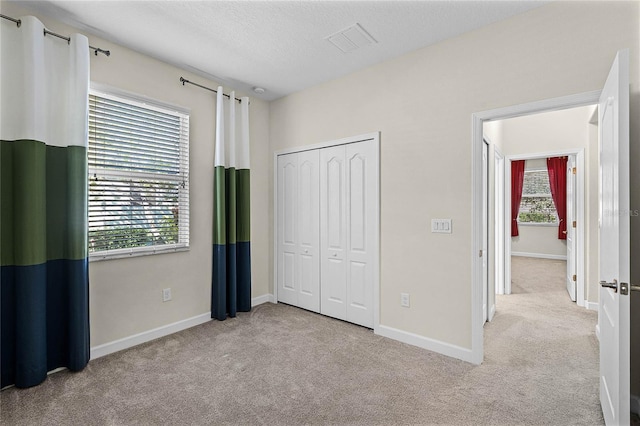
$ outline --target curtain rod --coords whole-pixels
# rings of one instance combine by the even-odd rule
[[[218,94],[217,90],[212,89],[202,85],[190,81],[182,77],[180,77],[180,81],[184,87],[185,83],[187,83],[201,88],[207,90],[211,91]],[[228,98],[231,99],[230,95],[224,94],[222,95]],[[237,101],[241,103],[242,101],[241,99],[235,98],[233,98]]]
[[[44,31],[44,36],[49,35],[65,40],[70,44],[71,38],[67,37],[61,35],[50,31],[45,28]],[[110,56],[110,51],[95,47],[89,45],[89,48],[93,50],[96,56],[100,53],[102,53],[107,56]],[[0,13],[0,17],[16,23],[17,27],[21,27],[22,23],[20,19],[16,19]]]

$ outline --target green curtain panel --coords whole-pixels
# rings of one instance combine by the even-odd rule
[[[214,171],[213,218],[212,286],[211,317],[222,321],[228,317],[235,317],[238,312],[248,312],[251,308],[250,216],[250,174],[248,108],[249,102],[248,98],[242,98],[238,106],[235,97],[232,91],[227,100],[223,94],[223,87],[218,87],[217,102]]]
[[[48,371],[61,367],[76,371],[84,369],[90,358],[89,339],[87,229],[87,113],[89,74],[89,51],[87,38],[78,34],[72,34],[70,44],[43,35],[44,25],[34,17],[21,17],[21,27],[2,19],[2,99],[0,141],[0,251],[1,273],[0,293],[1,305],[1,386],[33,387],[45,380]]]

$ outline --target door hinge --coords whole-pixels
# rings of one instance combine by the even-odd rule
[[[483,250],[479,250],[479,257],[482,257],[483,255]]]
[[[577,275],[574,274],[572,277],[572,279],[574,282],[577,281]]]
[[[572,227],[575,228],[576,228],[577,224],[576,221],[573,221],[572,223]]]
[[[577,171],[576,167],[573,167],[572,169],[572,173],[575,174],[577,173]]]

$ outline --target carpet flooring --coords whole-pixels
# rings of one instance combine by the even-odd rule
[[[564,262],[519,258],[513,258],[513,295],[498,297],[496,317],[485,326],[485,362],[476,366],[372,334],[370,330],[282,304],[264,304],[225,322],[213,321],[154,341],[91,361],[86,369],[75,374],[65,371],[50,375],[42,385],[28,389],[9,388],[0,393],[0,422],[4,425],[202,425],[321,425],[603,425],[598,398],[598,345],[594,333],[597,315],[570,302],[564,286]]]

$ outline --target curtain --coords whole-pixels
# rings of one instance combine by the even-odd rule
[[[230,99],[225,98],[222,87],[218,87],[216,117],[216,134],[214,163],[213,230],[212,286],[211,317],[220,320],[225,320],[227,316],[235,317],[237,312],[248,312],[251,308],[250,218],[249,98],[243,97],[239,106],[235,98],[235,93],[231,92]]]
[[[558,216],[559,221],[558,232],[558,239],[566,240],[566,183],[567,165],[568,157],[565,156],[561,157],[555,157],[547,158],[547,165],[550,187],[553,200]]]
[[[513,160],[511,163],[511,236],[514,237],[519,235],[518,224],[517,220],[519,213],[520,205],[522,197],[523,185],[524,180],[525,160]]]
[[[89,72],[89,51],[87,37],[77,34],[72,35],[69,43],[43,34],[43,24],[33,16],[21,17],[21,27],[1,19],[1,68],[0,153],[1,331],[1,386],[31,387],[44,381],[48,371],[61,367],[75,371],[83,369],[89,361],[88,269],[87,252],[87,132]]]

